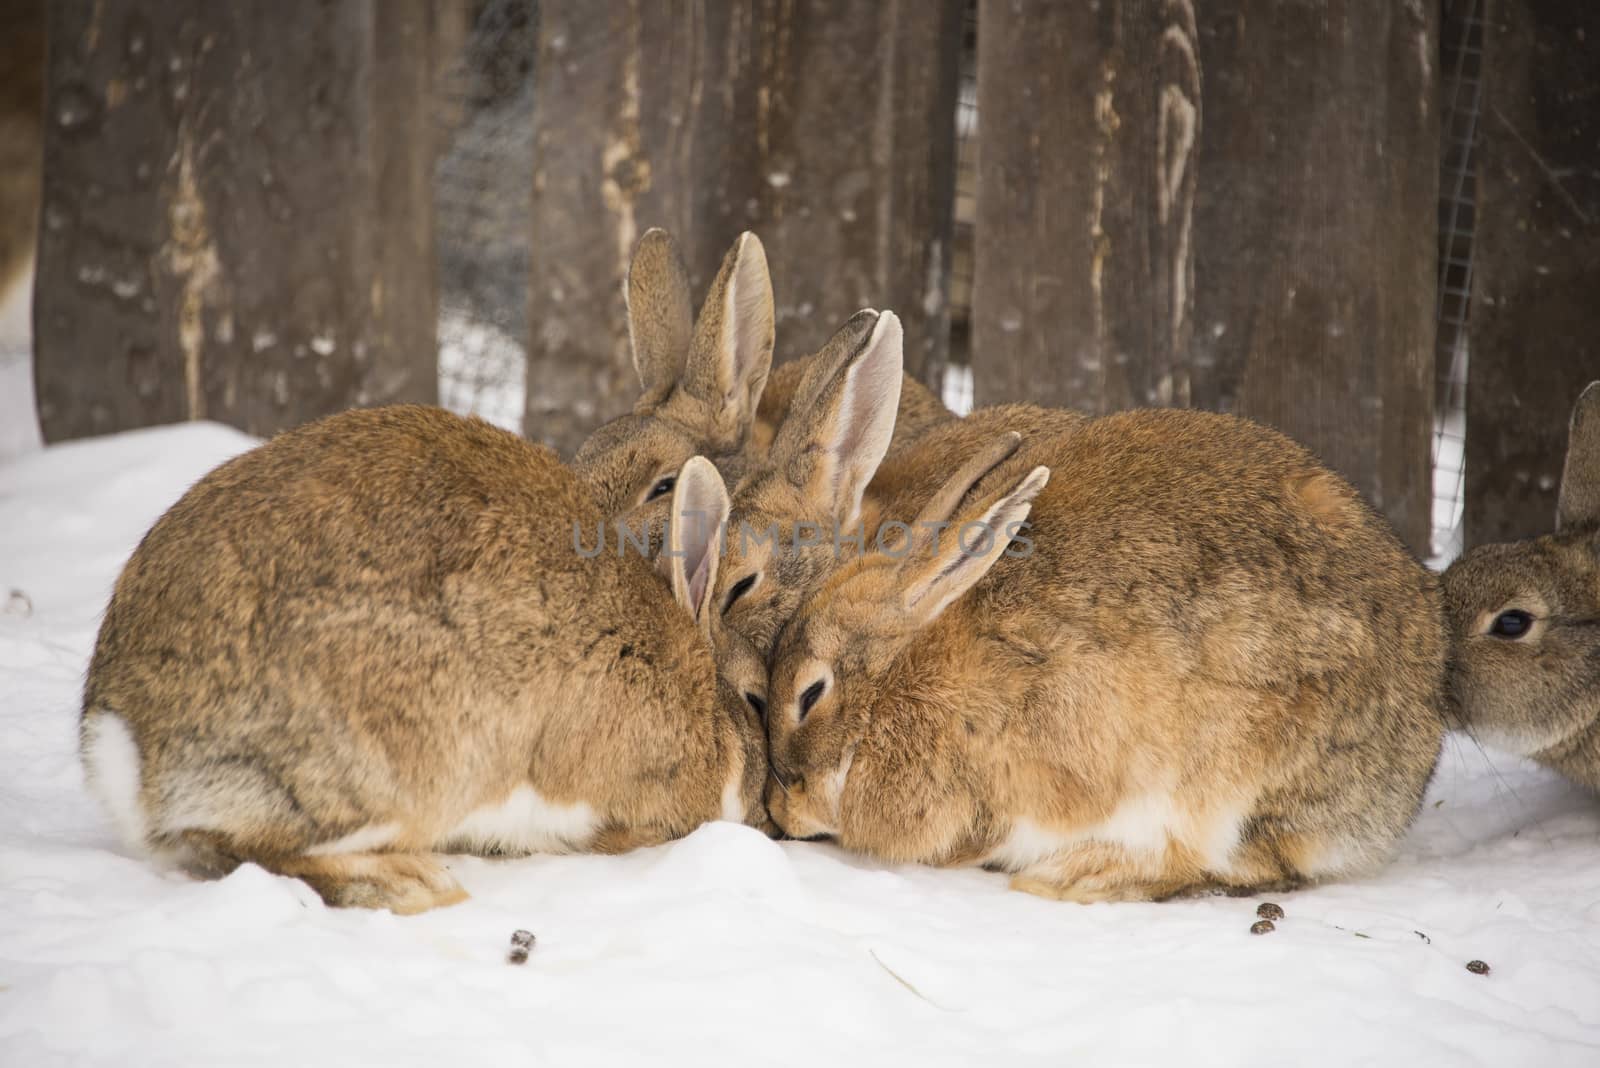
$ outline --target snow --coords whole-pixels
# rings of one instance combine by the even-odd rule
[[[1071,906],[1009,892],[1001,875],[878,865],[823,844],[770,842],[750,829],[717,822],[674,844],[619,857],[460,858],[454,865],[472,900],[418,917],[326,909],[305,885],[249,867],[212,884],[157,870],[127,852],[85,791],[75,749],[78,692],[99,615],[121,563],[155,517],[210,467],[253,442],[217,425],[189,424],[52,447],[0,465],[0,1065],[570,1064],[1067,1063],[1305,1064],[1394,1063],[1597,1065],[1600,1047],[1600,804],[1540,769],[1453,738],[1421,817],[1394,864],[1369,878],[1273,897],[1288,913],[1271,935],[1250,935],[1258,899],[1211,898],[1146,905]],[[527,964],[507,964],[510,933],[524,927],[538,936]],[[1491,964],[1487,977],[1464,969],[1471,958]]]
[[[1463,529],[1466,417],[1464,406],[1452,404],[1447,410],[1437,413],[1434,424],[1432,451],[1431,566],[1441,570],[1462,552],[1464,537]]]
[[[461,308],[448,305],[442,309],[438,327],[440,404],[457,414],[478,416],[493,424],[521,434],[524,415],[525,371],[526,357],[523,347],[512,337],[494,324],[473,317]]]
[[[941,383],[941,400],[948,409],[957,415],[964,417],[971,412],[974,402],[974,375],[970,365],[952,363],[947,365]]]

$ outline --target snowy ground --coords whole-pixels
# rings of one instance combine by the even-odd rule
[[[1599,1064],[1600,1050],[1600,805],[1537,769],[1454,740],[1418,824],[1395,864],[1368,880],[1278,896],[1288,915],[1273,935],[1250,935],[1257,900],[1212,899],[1151,905],[1068,906],[1010,893],[999,875],[876,866],[820,844],[774,843],[743,827],[713,823],[680,843],[619,858],[577,857],[458,862],[471,902],[419,918],[326,909],[304,885],[248,867],[215,884],[155,871],[125,851],[83,790],[74,744],[78,691],[99,615],[119,567],[143,531],[198,475],[251,443],[236,432],[203,423],[67,444],[0,465],[0,1065],[297,1064],[952,1063],[1258,1063]],[[534,930],[539,943],[525,966],[505,963],[508,936],[514,928]],[[1464,969],[1470,958],[1492,965],[1484,978]]]

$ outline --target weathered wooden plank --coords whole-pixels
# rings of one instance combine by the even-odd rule
[[[1474,241],[1467,426],[1464,534],[1467,546],[1548,533],[1553,527],[1570,410],[1585,383],[1600,377],[1600,116],[1600,67],[1595,60],[1600,34],[1600,6],[1544,0],[1494,0],[1488,6],[1484,37],[1484,94],[1479,125],[1479,200]]]
[[[1437,245],[1437,5],[1430,3],[1396,4],[1385,0],[1246,4],[1237,11],[1207,11],[1199,24],[1207,122],[1201,136],[1196,214],[1196,360],[1212,370],[1196,404],[1240,412],[1286,430],[1357,484],[1417,553],[1426,552],[1431,504],[1432,377]]]
[[[430,8],[427,0],[216,4],[195,0],[108,5],[79,0],[51,4],[44,203],[36,313],[39,410],[47,438],[57,439],[177,420],[210,417],[262,435],[355,404],[434,400],[437,391],[431,209]]]
[[[1096,412],[1149,404],[1189,404],[1194,272],[1192,241],[1196,143],[1202,106],[1193,14],[1187,4],[1154,0],[1115,0],[1097,5],[1052,3],[1047,0],[984,0],[980,5],[978,48],[979,153],[972,339],[977,400],[982,403],[1024,399]]]
[[[1392,5],[1382,0],[1260,0],[1203,8],[1199,23],[1189,0],[1109,0],[1098,5],[983,0],[979,30],[980,147],[973,353],[979,402],[1026,398],[1096,412],[1143,404],[1186,404],[1253,415],[1303,440],[1359,485],[1420,550],[1428,521],[1437,126],[1434,85],[1437,14],[1430,5]]]
[[[753,228],[765,244],[777,301],[779,358],[815,350],[839,323],[862,306],[894,307],[906,325],[908,370],[931,382],[941,374],[948,340],[948,268],[954,174],[954,119],[961,13],[960,0],[870,5],[821,0],[644,4],[633,0],[564,0],[543,4],[538,78],[527,432],[569,450],[599,422],[624,409],[638,391],[628,354],[621,286],[632,244],[650,226],[665,226],[680,240],[695,287],[704,288],[738,231]]]

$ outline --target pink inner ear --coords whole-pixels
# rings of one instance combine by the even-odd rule
[[[714,576],[722,524],[727,516],[727,499],[720,477],[707,460],[697,457],[687,463],[681,471],[674,498],[673,541],[681,555],[672,566],[682,568],[682,594],[692,615],[697,619],[703,614],[703,604]]]
[[[767,309],[771,301],[765,258],[757,243],[754,248],[746,245],[733,279],[725,327],[725,344],[730,351],[728,357],[730,381],[726,383],[727,396],[734,400],[745,389],[764,362],[770,361],[772,321]]]
[[[901,327],[893,312],[883,312],[856,363],[847,370],[843,379],[837,435],[830,451],[834,453],[833,490],[841,518],[858,507],[860,497],[889,444],[893,431],[900,390],[902,372]]]
[[[710,554],[705,552],[693,564],[689,580],[689,600],[697,620],[700,616],[708,579]]]
[[[685,539],[681,547],[683,572],[685,579],[687,600],[691,612],[698,617],[708,578],[711,554],[709,541],[700,537],[702,527],[708,522],[704,513],[686,512],[689,518],[679,520],[687,524],[690,537]]]

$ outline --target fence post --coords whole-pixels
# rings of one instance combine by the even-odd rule
[[[216,4],[199,0],[149,0],[111,5],[82,0],[57,0],[51,4],[44,200],[35,313],[37,390],[45,435],[57,439],[187,419],[214,418],[263,435],[354,404],[433,400],[437,394],[435,274],[431,224],[430,23],[428,0],[354,0],[348,3]]]
[[[1437,13],[1432,4],[1282,4],[1267,0],[1197,7],[1186,0],[1109,0],[1099,5],[982,0],[979,29],[980,165],[973,345],[978,401],[1029,399],[1096,412],[1144,404],[1188,405],[1247,414],[1289,432],[1354,481],[1420,551],[1428,535],[1437,127],[1435,104]]]
[[[972,335],[975,386],[978,403],[1026,400],[1096,413],[1136,406],[1190,403],[1193,282],[1192,214],[1202,106],[1193,14],[1186,4],[1144,0],[1116,0],[1098,5],[1030,0],[982,0],[979,7],[978,58],[979,140]]]
[[[1484,30],[1483,100],[1480,121],[1478,205],[1474,241],[1467,409],[1464,532],[1466,546],[1533,536],[1552,530],[1571,407],[1585,384],[1600,377],[1600,153],[1600,117],[1594,108],[1600,82],[1595,56],[1600,37],[1600,7],[1543,0],[1490,0]]]
[[[1403,5],[1377,0],[1309,7],[1253,0],[1240,12],[1208,11],[1201,23],[1201,63],[1206,79],[1207,129],[1202,133],[1196,233],[1196,356],[1216,368],[1213,383],[1195,401],[1260,419],[1295,436],[1358,486],[1418,554],[1426,553],[1430,531],[1433,337],[1437,259],[1438,12],[1436,3]]]
[[[814,351],[837,325],[862,306],[893,307],[905,323],[907,369],[930,383],[941,375],[948,342],[947,294],[955,147],[954,120],[962,13],[960,0],[873,5],[803,0],[642,3],[637,0],[550,0],[542,5],[537,86],[527,435],[570,450],[599,422],[625,409],[637,392],[627,346],[621,287],[632,245],[649,226],[665,226],[680,240],[696,288],[708,284],[724,251],[740,230],[755,229],[766,247],[778,307],[778,358]]]

